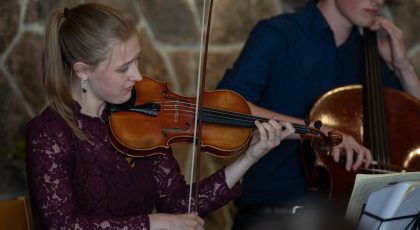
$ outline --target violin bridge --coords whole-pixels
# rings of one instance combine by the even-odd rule
[[[177,98],[175,106],[174,121],[176,123],[178,122],[179,110],[179,102],[178,98]]]

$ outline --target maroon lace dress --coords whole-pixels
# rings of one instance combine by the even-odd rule
[[[170,151],[162,155],[135,159],[135,166],[131,167],[120,153],[116,151],[108,141],[105,120],[107,116],[105,112],[101,118],[94,118],[83,115],[79,112],[80,106],[75,103],[76,119],[78,124],[89,137],[88,141],[81,141],[75,137],[72,131],[60,117],[49,108],[45,109],[41,114],[30,121],[27,127],[26,152],[26,164],[29,188],[36,229],[149,229],[150,225],[148,215],[155,209],[161,213],[187,213],[189,188],[180,172],[179,165]],[[199,211],[201,216],[222,206],[239,195],[240,191],[240,184],[235,185],[231,190],[227,187],[223,168],[200,182]]]

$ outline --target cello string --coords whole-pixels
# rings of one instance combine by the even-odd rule
[[[372,118],[374,109],[372,103],[373,102],[369,99],[373,97],[371,88],[371,84],[370,77],[372,75],[372,71],[371,64],[372,60],[370,49],[371,46],[369,38],[370,30],[365,28],[364,33],[365,31],[364,38],[364,42],[365,48],[364,48],[366,60],[365,73],[365,83],[364,87],[366,87],[364,90],[364,98],[366,98],[365,103],[365,109],[368,111],[365,111],[367,121],[364,124],[368,131],[365,130],[365,136],[366,132],[368,136],[368,144],[372,154],[374,161],[380,161],[378,154],[377,146],[375,143],[375,138],[373,130],[373,125],[374,119]],[[372,168],[376,168],[375,164]]]
[[[369,87],[370,97],[369,99],[372,106],[372,108],[370,111],[371,118],[370,122],[372,125],[373,129],[371,130],[374,138],[372,144],[374,147],[378,157],[378,162],[383,162],[383,153],[384,155],[383,143],[381,143],[382,132],[382,128],[380,124],[379,115],[381,107],[379,103],[374,103],[374,99],[379,100],[378,84],[377,67],[376,63],[377,59],[375,58],[376,54],[375,45],[376,47],[375,38],[375,32],[368,32],[368,38],[369,46],[368,46],[370,53],[369,65],[370,69],[369,81],[370,83]],[[375,130],[373,133],[374,128]]]
[[[384,136],[383,140],[385,140],[385,145],[384,145],[386,148],[384,152],[385,156],[384,158],[385,160],[385,164],[387,165],[391,165],[391,157],[389,145],[388,134],[387,124],[385,119],[383,118],[386,118],[386,114],[384,112],[381,120],[382,124],[383,131],[384,130],[383,134]],[[382,107],[382,111],[385,111],[384,94],[383,90],[381,90],[380,93],[380,103]],[[382,79],[378,77],[380,86],[382,86]],[[380,70],[379,65],[379,61],[377,61],[378,68],[376,69]],[[377,58],[379,59],[379,57],[377,54]],[[380,74],[377,75],[380,76]]]
[[[370,76],[371,84],[370,89],[372,93],[371,102],[374,107],[371,112],[372,112],[371,121],[373,123],[375,130],[375,142],[371,143],[374,144],[377,152],[378,160],[381,164],[385,166],[389,164],[389,150],[387,136],[387,131],[384,116],[385,116],[384,101],[383,97],[382,84],[380,74],[379,57],[377,47],[377,41],[376,32],[371,32],[369,37],[370,41],[371,60],[370,66],[372,71]]]
[[[379,110],[377,112],[377,118],[379,123],[378,125],[380,129],[380,146],[382,146],[382,150],[380,154],[382,154],[383,164],[388,168],[391,162],[390,159],[389,145],[387,131],[387,126],[385,118],[384,96],[381,77],[379,57],[377,47],[377,36],[373,36],[372,40],[374,51],[374,63],[376,72],[374,76],[376,81],[376,91],[378,102],[379,100],[378,106]]]
[[[378,162],[383,162],[383,146],[380,140],[382,133],[381,127],[379,123],[379,115],[380,107],[379,103],[375,103],[374,99],[378,99],[377,80],[377,75],[375,53],[375,47],[374,32],[368,32],[368,42],[369,44],[368,49],[370,53],[369,65],[370,69],[369,82],[370,82],[369,86],[370,98],[369,97],[371,107],[370,114],[371,119],[370,122],[372,125],[373,129],[371,130],[373,135],[374,140],[373,140],[372,144],[374,147],[378,157]]]
[[[370,87],[370,82],[368,78],[370,75],[370,67],[369,63],[370,59],[370,53],[368,48],[370,45],[367,39],[368,39],[368,34],[369,32],[366,28],[364,38],[364,42],[365,48],[364,48],[366,60],[365,62],[366,64],[365,82],[364,87],[367,87],[364,90],[365,97],[369,97],[370,96],[366,94],[371,91],[366,89]],[[372,152],[373,158],[376,162],[379,159],[376,155],[377,152],[372,148],[374,147],[372,144],[373,140],[371,123],[370,120],[372,119],[368,116],[366,116],[367,122],[365,122],[365,125],[367,129],[368,139],[369,143],[368,144]],[[370,102],[371,101],[367,100],[365,102],[365,110],[366,108],[365,114],[370,114],[371,107]]]

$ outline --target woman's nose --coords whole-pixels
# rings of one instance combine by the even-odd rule
[[[136,66],[135,65],[133,72],[130,76],[131,80],[135,81],[139,81],[142,80],[143,77],[139,70],[140,69]]]

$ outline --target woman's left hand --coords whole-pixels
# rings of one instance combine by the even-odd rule
[[[267,122],[263,122],[255,121],[257,128],[254,132],[247,153],[246,151],[246,155],[250,160],[256,161],[264,155],[269,151],[280,144],[283,139],[295,132],[293,126],[288,122],[278,122],[274,120],[270,120]]]
[[[226,182],[229,188],[232,188],[252,165],[269,151],[273,148],[279,145],[282,140],[291,134],[295,131],[291,124],[287,122],[278,122],[274,120],[269,120],[268,122],[264,122],[254,121],[257,128],[254,132],[248,148],[244,154],[232,163],[225,168]]]

